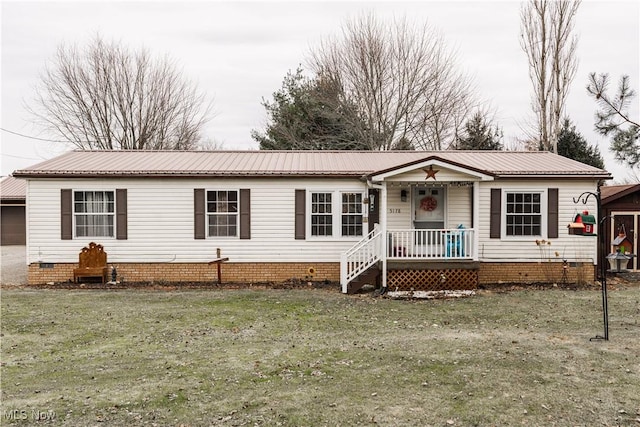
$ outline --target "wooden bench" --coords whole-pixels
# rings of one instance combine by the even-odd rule
[[[102,245],[91,242],[88,246],[83,248],[79,255],[79,266],[73,270],[74,278],[74,282],[78,282],[82,278],[92,277],[93,278],[100,278],[102,284],[106,283],[108,275],[107,258],[107,254]]]

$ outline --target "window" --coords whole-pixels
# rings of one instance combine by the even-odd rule
[[[541,193],[533,192],[512,193],[506,192],[506,236],[542,236],[542,214]]]
[[[332,198],[332,193],[312,193],[311,202],[311,236],[333,236]]]
[[[238,235],[238,191],[234,190],[230,191],[223,190],[221,191],[207,191],[207,214],[208,236],[213,237],[234,237]]]
[[[362,193],[342,193],[342,236],[362,236],[363,229],[362,224],[363,224],[362,205]]]
[[[310,230],[311,236],[324,237],[341,237],[363,236],[363,194],[352,192],[339,192],[314,192],[310,193]]]
[[[114,228],[115,210],[114,191],[74,191],[74,208],[75,233],[76,237],[114,237]]]

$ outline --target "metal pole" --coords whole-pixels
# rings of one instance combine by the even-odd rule
[[[602,212],[600,186],[599,185],[597,193],[589,192],[584,192],[577,198],[573,199],[574,203],[578,203],[579,200],[584,204],[586,204],[590,196],[595,196],[597,203],[598,233],[598,240],[599,254],[596,258],[599,264],[602,297],[603,319],[604,336],[598,335],[589,339],[590,341],[597,340],[609,340],[608,303],[607,287],[606,268],[606,246],[604,228],[607,217],[602,217]]]
[[[606,244],[603,230],[606,223],[607,216],[600,219],[599,215],[599,231],[598,229],[601,250],[600,252],[601,256],[599,261],[601,266],[600,269],[601,281],[603,314],[604,336],[596,336],[590,339],[591,340],[601,339],[609,341],[608,311],[607,279],[606,276],[606,257],[605,252]],[[600,204],[598,201],[598,205],[600,209]]]

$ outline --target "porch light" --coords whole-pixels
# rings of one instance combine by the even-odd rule
[[[407,191],[403,189],[400,193],[401,202],[406,202],[407,200]]]

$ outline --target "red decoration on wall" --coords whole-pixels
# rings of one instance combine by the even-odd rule
[[[427,196],[420,200],[420,208],[425,211],[432,211],[436,209],[437,207],[437,200],[431,196]]]

